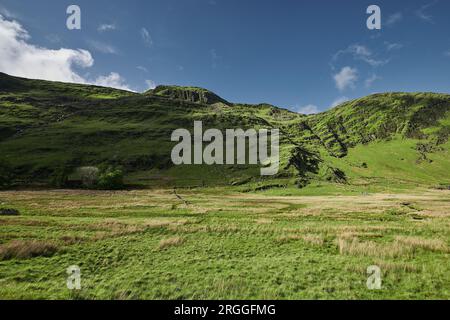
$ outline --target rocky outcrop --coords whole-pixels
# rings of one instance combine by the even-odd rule
[[[229,105],[229,103],[214,93],[206,89],[195,87],[166,86],[159,86],[154,89],[147,91],[146,94],[151,95],[168,98],[168,99],[179,100],[195,103],[206,104],[210,105],[218,103]]]

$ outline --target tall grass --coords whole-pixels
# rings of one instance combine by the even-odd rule
[[[55,244],[49,242],[39,241],[34,241],[14,240],[9,243],[1,245],[0,248],[0,260],[21,259],[26,259],[41,256],[47,257],[52,255],[57,252],[58,248]]]

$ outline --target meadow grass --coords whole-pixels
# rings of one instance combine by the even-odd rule
[[[278,195],[273,192],[241,193],[229,188],[177,189],[187,203],[176,197],[171,189],[162,189],[108,192],[79,190],[9,191],[0,193],[0,206],[19,210],[20,216],[0,216],[0,298],[5,299],[420,299],[450,299],[450,212],[449,191],[419,190],[403,193],[390,193],[334,195],[294,196]],[[82,275],[82,290],[75,292],[66,288],[66,268],[78,264]],[[378,265],[382,271],[382,290],[368,290],[366,269],[369,265]]]

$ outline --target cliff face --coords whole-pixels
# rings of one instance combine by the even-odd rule
[[[167,86],[159,86],[154,89],[147,91],[146,94],[153,95],[170,99],[175,100],[181,100],[196,103],[207,104],[209,105],[217,103],[221,103],[229,105],[229,103],[214,93],[208,90],[202,88],[194,87]]]

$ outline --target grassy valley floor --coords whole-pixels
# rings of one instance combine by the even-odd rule
[[[450,299],[450,191],[422,189],[395,192],[306,195],[269,191],[258,193],[240,193],[230,188],[206,188],[202,189],[163,189],[111,192],[74,190],[18,191],[0,192],[0,208],[18,208],[20,216],[0,216],[0,299],[267,299]],[[382,290],[369,290],[366,285],[367,266],[378,265],[382,272]],[[66,287],[67,267],[77,264],[81,269],[81,291],[71,291]]]

